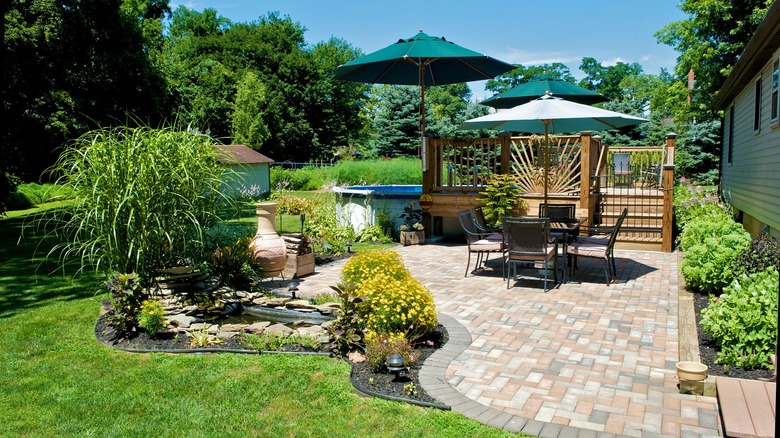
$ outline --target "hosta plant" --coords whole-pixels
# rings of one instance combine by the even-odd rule
[[[721,364],[728,364],[746,368],[767,367],[769,355],[774,353],[776,348],[778,309],[778,271],[774,266],[759,273],[748,275],[744,274],[727,287],[721,297],[711,297],[710,305],[701,312],[701,328],[715,339],[720,349],[717,360]]]

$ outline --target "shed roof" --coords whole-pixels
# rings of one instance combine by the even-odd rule
[[[224,164],[252,164],[273,163],[274,160],[244,145],[215,145],[217,152],[217,157],[220,162]]]
[[[752,81],[770,59],[775,51],[780,45],[780,2],[774,2],[767,12],[765,17],[748,43],[729,75],[724,82],[712,106],[719,110],[725,109]]]

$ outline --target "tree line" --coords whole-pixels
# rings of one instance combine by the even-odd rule
[[[273,11],[251,22],[234,23],[208,8],[200,12],[181,6],[172,11],[168,0],[12,0],[5,11],[2,151],[0,155],[0,196],[10,189],[9,174],[28,182],[50,177],[44,171],[55,162],[62,146],[93,128],[111,126],[175,126],[228,143],[243,143],[274,159],[296,161],[325,160],[354,155],[366,157],[416,155],[419,124],[419,88],[345,82],[334,78],[337,66],[363,54],[349,42],[336,38],[312,44],[305,40],[305,26]],[[586,76],[577,83],[567,65],[559,63],[518,67],[488,82],[485,89],[498,93],[545,73],[598,92],[610,99],[603,108],[648,116],[652,121],[633,131],[603,134],[609,144],[660,144],[668,131],[680,133],[678,162],[681,174],[706,180],[715,180],[720,147],[720,116],[711,109],[712,99],[773,1],[769,0],[683,0],[679,6],[690,18],[669,24],[655,34],[659,42],[673,46],[680,54],[673,72],[646,73],[638,62],[607,65],[585,56],[578,67]],[[466,83],[427,88],[427,135],[446,137],[465,135],[455,129],[464,120],[488,113],[488,108],[474,102]],[[687,74],[691,68],[696,72],[696,88],[687,90]]]

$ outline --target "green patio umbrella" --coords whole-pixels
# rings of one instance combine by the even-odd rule
[[[556,97],[581,104],[590,105],[610,100],[595,91],[586,89],[570,83],[558,78],[554,78],[548,75],[541,75],[525,83],[519,85],[509,90],[493,96],[479,103],[498,109],[511,108],[528,102],[546,94],[550,94]]]
[[[417,85],[421,86],[421,117],[420,128],[421,140],[425,135],[425,85],[440,85],[489,79],[513,69],[515,66],[454,44],[443,37],[429,36],[421,31],[409,39],[399,39],[396,43],[349,62],[338,67],[336,78],[349,81],[380,84]]]

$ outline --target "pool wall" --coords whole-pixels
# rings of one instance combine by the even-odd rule
[[[418,200],[422,193],[422,185],[383,185],[381,186],[361,186],[335,187],[331,190],[337,195],[336,206],[337,218],[341,226],[351,225],[355,232],[359,232],[367,226],[376,224],[381,214],[386,213],[395,221],[394,232],[401,223],[400,215],[404,212],[404,208],[413,200],[415,209],[420,209]]]

